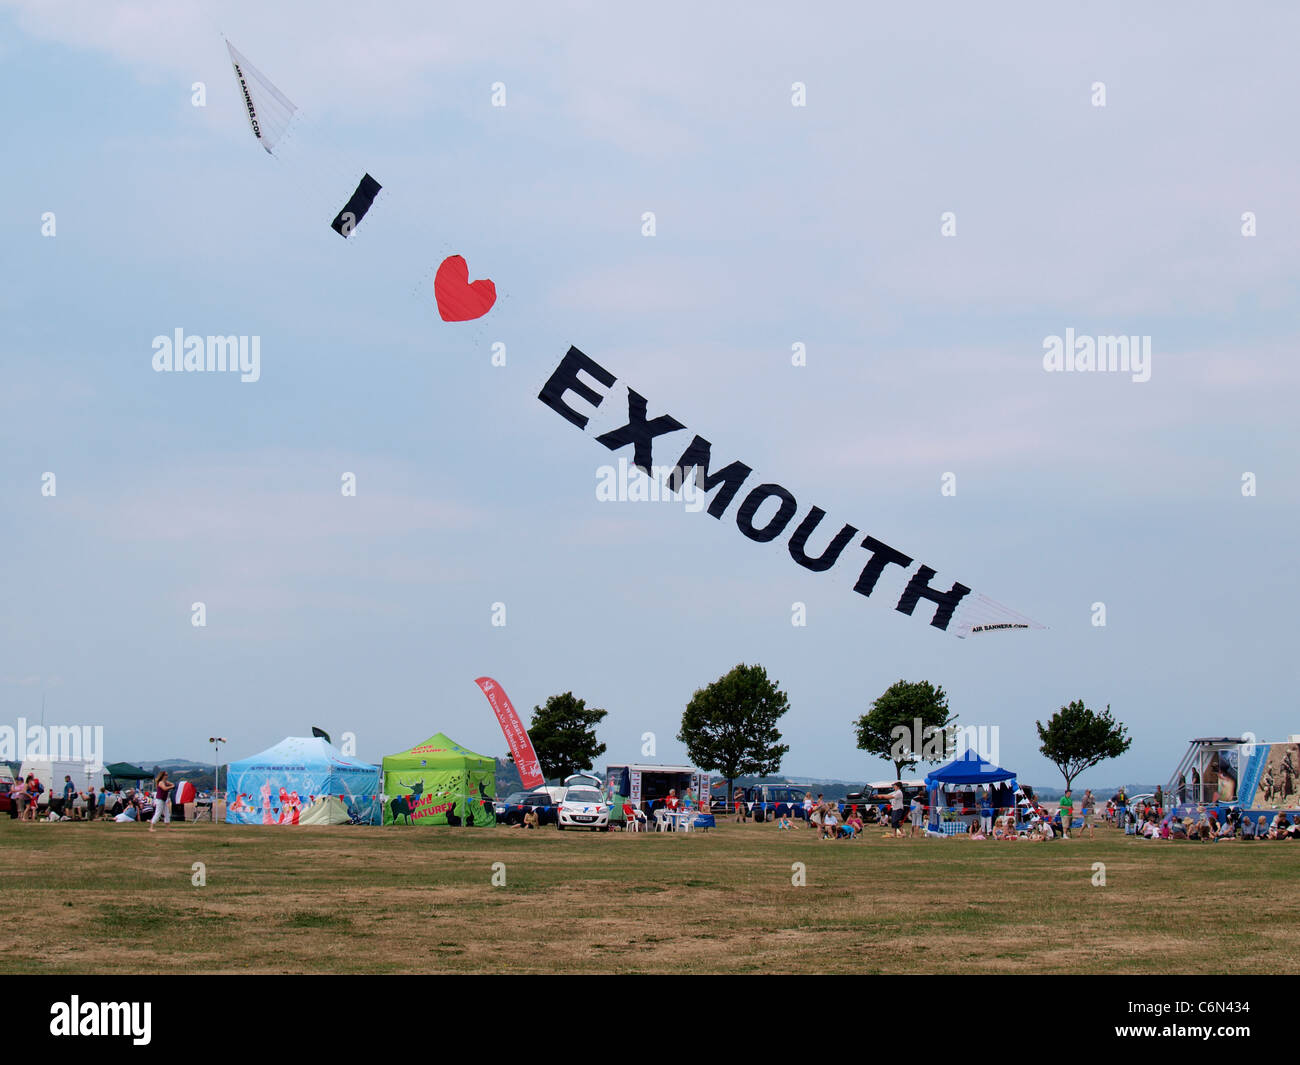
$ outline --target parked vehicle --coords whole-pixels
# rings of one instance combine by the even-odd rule
[[[817,791],[814,785],[788,784],[757,784],[744,789],[746,801],[754,804],[752,814],[755,821],[760,822],[791,816],[803,819],[804,815],[803,803],[806,795],[811,793],[815,798]]]
[[[535,809],[538,815],[539,825],[554,824],[557,820],[559,805],[568,789],[561,787],[548,787],[528,792],[516,792],[495,806],[498,822],[508,825],[521,824],[526,813],[531,809]]]
[[[576,783],[568,788],[565,795],[558,808],[556,824],[558,830],[573,828],[585,828],[593,830],[609,831],[609,808],[599,788],[583,783]]]
[[[890,793],[894,790],[894,780],[865,783],[861,788],[847,793],[843,801],[847,805],[888,805]],[[918,794],[925,798],[926,791],[924,780],[915,778],[901,780],[904,806],[908,807],[912,799]]]
[[[16,805],[10,797],[9,792],[15,781],[14,776],[8,765],[0,763],[0,814],[6,813],[12,818],[16,818],[17,814]]]

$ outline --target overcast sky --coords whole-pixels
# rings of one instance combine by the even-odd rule
[[[0,92],[3,120],[0,390],[0,724],[24,717],[105,726],[108,759],[203,758],[216,732],[236,759],[320,724],[372,761],[442,730],[469,747],[499,755],[506,746],[473,678],[494,675],[522,712],[567,689],[606,709],[607,761],[636,760],[650,731],[661,762],[686,758],[674,735],[690,694],[740,662],[761,663],[790,695],[785,773],[875,779],[885,768],[855,749],[851,721],[898,678],[943,684],[961,723],[999,727],[998,758],[1030,782],[1058,783],[1032,726],[1073,698],[1113,711],[1132,730],[1133,750],[1079,783],[1165,782],[1192,735],[1300,733],[1296,702],[1298,272],[1296,8],[1289,4],[926,5],[924,13],[888,5],[660,4],[652,10],[563,4],[385,5],[0,0]],[[619,458],[538,401],[539,388],[574,344],[688,429],[655,442],[655,462],[671,463],[697,431],[723,463],[736,459],[828,514],[822,540],[845,522],[1048,627],[957,638],[851,589],[867,554],[855,545],[830,573],[799,569],[780,539],[753,544],[735,526],[672,503],[598,502],[597,468]],[[261,377],[153,372],[152,340],[175,331],[260,336]],[[304,111],[293,151],[273,160],[249,130],[221,33]],[[1067,331],[1151,337],[1151,377],[1044,371],[1044,339]],[[498,305],[477,323],[443,324],[432,307],[431,272],[451,252],[498,286]],[[347,243],[327,227],[364,170],[385,185],[375,210]]]

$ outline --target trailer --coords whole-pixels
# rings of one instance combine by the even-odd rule
[[[641,763],[615,763],[607,765],[605,779],[610,795],[617,793],[622,771],[628,770],[630,790],[628,798],[631,805],[648,811],[653,803],[662,803],[673,789],[680,800],[689,789],[695,797],[700,809],[708,811],[711,799],[711,779],[708,773],[691,766]]]
[[[1239,806],[1243,811],[1264,812],[1300,812],[1300,735],[1291,735],[1284,741],[1261,743],[1248,733],[1238,737],[1205,737],[1193,739],[1164,789],[1164,798],[1166,806],[1203,805]]]

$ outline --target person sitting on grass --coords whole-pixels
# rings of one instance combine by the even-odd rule
[[[525,829],[536,829],[539,825],[539,816],[536,807],[531,807],[525,812],[520,826]]]
[[[982,825],[980,820],[972,820],[968,828],[967,835],[972,840],[984,840],[987,838],[984,833]]]
[[[1013,830],[1009,831],[1009,817],[1001,817],[997,819],[994,827],[993,836],[994,840],[1005,840],[1009,838],[1014,838],[1015,834]]]
[[[115,823],[133,823],[139,820],[140,809],[139,802],[132,791],[128,790],[124,797],[121,811],[114,818]]]
[[[788,810],[781,814],[778,820],[778,829],[792,830],[794,827],[792,818]]]
[[[822,839],[834,839],[839,837],[837,813],[834,808],[828,804],[823,804]]]
[[[1226,820],[1220,826],[1219,830],[1215,834],[1215,841],[1226,840],[1232,840],[1236,838],[1234,827],[1230,821]]]
[[[859,812],[854,808],[850,815],[845,821],[845,827],[848,831],[848,835],[852,838],[862,832],[864,827],[864,822]]]

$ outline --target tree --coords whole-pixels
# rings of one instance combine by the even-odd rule
[[[780,743],[781,734],[775,725],[788,709],[788,698],[760,665],[748,666],[742,663],[708,686],[696,691],[684,711],[677,739],[685,744],[692,763],[702,769],[720,771],[728,781],[728,802],[732,799],[733,781],[742,774],[766,774],[776,772],[790,747]]]
[[[595,760],[606,751],[606,744],[596,742],[595,727],[608,715],[606,710],[586,707],[585,700],[575,698],[571,691],[549,697],[544,707],[535,706],[528,732],[539,761],[549,777],[561,780],[576,772],[590,770]]]
[[[1063,706],[1045,725],[1036,721],[1041,753],[1056,765],[1064,776],[1067,790],[1078,774],[1104,760],[1120,756],[1130,748],[1132,739],[1126,735],[1126,728],[1112,717],[1109,704],[1104,712],[1090,711],[1080,699]]]
[[[888,688],[855,723],[858,748],[895,764],[896,777],[901,778],[904,769],[915,765],[918,760],[937,761],[947,756],[946,729],[958,715],[950,715],[945,690],[926,681],[910,682],[900,679]]]

